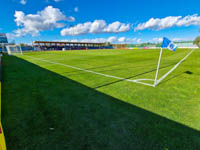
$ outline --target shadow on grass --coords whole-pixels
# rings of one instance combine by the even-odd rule
[[[21,59],[14,57],[3,56],[3,80],[2,99],[3,111],[2,122],[4,127],[8,150],[96,150],[139,150],[143,149],[148,150],[155,149],[162,150],[166,149],[171,150],[186,150],[199,149],[200,145],[200,132],[188,127],[158,115],[122,101],[78,83],[58,74],[49,71],[45,69]]]
[[[183,72],[190,75],[194,73],[190,71],[187,71]]]
[[[179,77],[184,74],[191,75],[195,74],[194,73],[190,71],[185,71],[183,72],[178,74],[172,75],[174,76],[169,77],[160,83],[160,85],[174,79]]]
[[[103,87],[118,83],[125,80],[137,77],[147,74],[153,72],[155,72],[157,69],[156,68],[142,73],[137,74],[133,76],[128,77],[123,79],[108,83],[107,83],[103,85],[97,86],[99,87],[94,87],[94,89],[102,88]],[[174,63],[172,64],[167,65],[159,68],[161,69],[159,70],[164,69],[171,66],[175,65],[177,63]]]

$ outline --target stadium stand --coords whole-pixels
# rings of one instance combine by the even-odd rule
[[[6,34],[4,33],[0,33],[0,51],[1,53],[4,49],[6,44],[8,44],[8,40]]]
[[[34,41],[33,44],[32,44],[35,50],[78,50],[95,49],[113,49],[113,46],[109,44],[105,43],[91,43],[75,42],[62,42],[46,41]]]

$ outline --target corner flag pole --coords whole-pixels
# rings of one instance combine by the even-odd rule
[[[157,81],[156,82],[154,85],[155,87],[157,85],[163,80],[173,71],[184,61],[196,50],[194,49],[190,52],[180,61],[169,71],[164,75]]]
[[[161,60],[163,48],[161,48],[160,52],[160,56],[158,62],[156,74],[154,82],[154,88],[156,86],[157,82],[158,74]]]

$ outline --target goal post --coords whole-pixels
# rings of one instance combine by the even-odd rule
[[[22,46],[14,45],[6,45],[6,48],[8,55],[22,55],[23,53],[21,47]]]

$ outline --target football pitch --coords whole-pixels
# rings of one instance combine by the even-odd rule
[[[8,150],[69,150],[131,150],[135,149],[139,150],[143,149],[148,150],[154,149],[163,150],[197,150],[200,146],[200,56],[200,51],[197,50],[173,72],[156,87],[152,87],[131,82],[128,80],[143,79],[154,79],[159,56],[159,50],[97,50],[65,51],[27,52],[22,55],[14,56],[4,55],[2,59],[2,121]],[[175,52],[164,50],[159,72],[159,78],[165,74],[191,50],[185,49],[179,49]]]

